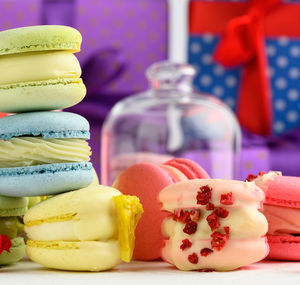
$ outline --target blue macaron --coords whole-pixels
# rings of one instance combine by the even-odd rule
[[[88,121],[81,116],[73,113],[48,111],[50,112],[34,112],[18,114],[0,118],[0,195],[13,196],[36,196],[51,195],[78,189],[88,186],[93,181],[93,169],[92,165],[89,161],[91,152],[88,144],[86,141],[90,137]]]

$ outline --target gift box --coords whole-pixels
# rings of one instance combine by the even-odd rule
[[[90,144],[93,150],[92,161],[96,170],[100,171],[100,141],[101,127],[104,119],[112,106],[119,100],[129,95],[146,89],[148,84],[144,74],[146,68],[154,62],[166,59],[167,55],[168,11],[167,0],[40,0],[0,0],[0,30],[32,25],[55,24],[72,26],[78,29],[83,36],[82,51],[76,55],[82,65],[82,77],[87,87],[87,96],[81,103],[67,110],[81,114],[89,120],[91,127],[91,137]]]
[[[300,87],[299,83],[300,75],[300,25],[298,21],[300,17],[300,0],[282,1],[278,0],[220,1],[211,1],[191,0],[189,10],[189,38],[188,61],[198,69],[198,73],[194,83],[201,92],[213,94],[221,99],[231,107],[237,114],[242,126],[255,133],[280,135],[300,125]]]

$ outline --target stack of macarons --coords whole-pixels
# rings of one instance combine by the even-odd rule
[[[17,215],[24,215],[25,229],[28,239],[26,246],[26,253],[32,260],[47,267],[67,270],[86,271],[97,271],[110,269],[122,261],[129,262],[133,253],[136,225],[143,211],[142,207],[137,197],[121,194],[118,190],[100,185],[96,174],[90,162],[91,150],[86,140],[90,137],[88,121],[80,115],[56,110],[72,106],[80,102],[86,94],[86,89],[80,77],[81,69],[78,61],[73,53],[80,51],[81,35],[76,29],[63,26],[34,26],[0,32],[0,72],[4,74],[0,79],[0,112],[18,113],[0,119],[0,194],[10,201],[19,201],[30,195],[30,204],[36,204],[25,213],[25,209]],[[22,243],[23,255],[10,259],[6,256],[13,253],[17,239],[18,220],[12,218],[9,225],[6,219],[0,226],[0,263],[20,259],[24,254],[24,242]],[[31,196],[53,196],[41,202]]]
[[[11,245],[3,248],[0,255],[0,264],[9,263],[18,259],[24,255],[24,243],[18,236],[19,223],[16,216],[25,214],[28,199],[23,197],[33,196],[52,195],[86,187],[93,181],[93,167],[89,161],[91,152],[86,140],[90,137],[88,121],[80,115],[55,110],[70,107],[80,102],[86,96],[86,88],[82,81],[80,64],[74,54],[79,51],[82,39],[80,33],[71,27],[61,26],[33,26],[4,31],[0,32],[0,112],[13,114],[0,118],[0,195],[4,195],[0,198],[0,213],[15,203],[15,214],[5,215],[0,221],[0,232],[1,240],[10,241]],[[21,246],[21,250],[15,250],[16,245]],[[22,203],[22,211],[18,210]],[[7,201],[2,203],[1,199]]]
[[[90,160],[90,148],[86,140],[90,137],[88,121],[81,116],[67,112],[56,112],[52,110],[67,108],[80,102],[86,94],[86,88],[82,81],[80,64],[74,54],[79,51],[82,39],[80,33],[71,27],[61,26],[32,26],[0,32],[0,70],[2,75],[0,81],[0,112],[17,113],[0,119],[0,194],[10,196],[32,196],[51,195],[81,188],[88,186],[93,181],[93,172]]]

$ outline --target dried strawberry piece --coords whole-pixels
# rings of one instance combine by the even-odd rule
[[[204,205],[208,204],[211,198],[211,196],[212,188],[207,185],[200,187],[200,191],[198,192],[197,193],[196,200],[197,198],[197,204]]]
[[[202,268],[204,269],[199,269],[198,272],[213,272],[216,270],[208,268]]]
[[[209,211],[210,210],[214,210],[215,208],[214,204],[209,202],[206,206],[206,210]]]
[[[181,223],[186,223],[190,221],[191,221],[190,215],[191,214],[187,211],[180,210],[178,211],[179,210],[175,211],[173,218],[176,221],[183,222]]]
[[[190,219],[195,222],[199,221],[200,219],[200,210],[195,209],[194,211],[193,209],[190,213]]]
[[[0,235],[0,255],[5,249],[5,251],[10,252],[11,244],[12,246],[11,241],[7,235]]]
[[[216,213],[217,216],[221,218],[225,218],[229,215],[229,211],[223,208],[220,207],[218,208],[213,212]]]
[[[224,229],[224,230],[226,234],[227,240],[229,238],[230,228],[229,226],[225,226]]]
[[[204,248],[200,251],[200,255],[206,257],[207,256],[213,252],[213,250],[209,248]]]
[[[222,250],[226,244],[227,237],[226,234],[223,234],[217,231],[216,231],[210,236],[212,237],[211,244],[212,248],[217,250],[218,251]]]
[[[221,194],[220,203],[226,205],[232,205],[234,204],[234,200],[232,192],[230,192],[226,194]]]
[[[192,246],[192,242],[188,239],[184,239],[183,241],[182,239],[182,243],[180,247],[181,250],[184,250],[191,247]]]
[[[189,263],[190,262],[193,264],[197,264],[198,262],[198,257],[196,253],[194,253],[188,256]]]
[[[216,229],[220,226],[219,219],[216,213],[214,212],[208,216],[207,217],[206,219],[211,229],[211,231],[214,231]]]
[[[245,180],[246,181],[250,182],[257,178],[257,176],[253,174],[249,174]]]
[[[258,176],[262,176],[267,173],[264,171],[260,171],[258,174]]]
[[[183,230],[184,233],[185,231],[185,233],[190,235],[195,233],[197,229],[197,223],[192,221],[188,222],[185,226]]]

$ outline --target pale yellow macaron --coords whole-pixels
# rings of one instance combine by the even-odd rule
[[[84,97],[86,93],[86,89],[81,78],[81,67],[74,53],[80,51],[80,47],[82,39],[81,34],[76,29],[65,26],[45,25],[43,26],[34,26],[8,30],[0,32],[0,112],[7,112],[12,113],[34,111],[62,109],[72,106],[80,102]]]
[[[64,270],[85,271],[99,271],[111,269],[122,261],[129,262],[131,259],[134,246],[134,232],[138,221],[143,211],[138,198],[134,196],[123,195],[117,190],[113,188],[100,185],[97,185],[59,195],[46,200],[36,205],[29,210],[24,217],[25,228],[28,238],[26,250],[30,259],[46,267]]]

